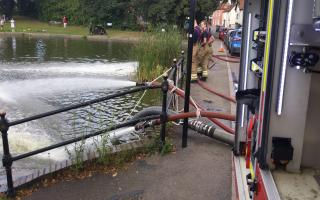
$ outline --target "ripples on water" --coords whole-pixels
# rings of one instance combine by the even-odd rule
[[[33,115],[101,97],[114,93],[125,87],[134,86],[135,83],[129,80],[134,72],[137,65],[130,56],[131,44],[117,43],[89,42],[85,40],[48,39],[16,38],[0,38],[0,109],[7,111],[7,117],[11,120],[19,119]],[[10,146],[13,154],[20,154],[64,140],[106,128],[110,125],[124,121],[142,93],[138,93],[114,99],[83,108],[56,115],[10,128],[9,133]],[[15,168],[36,168],[43,165],[41,159],[35,157],[16,163]],[[153,98],[157,92],[151,91],[147,97],[135,112],[139,110],[144,106],[157,103],[159,99]],[[34,163],[35,159],[37,163],[35,167]]]

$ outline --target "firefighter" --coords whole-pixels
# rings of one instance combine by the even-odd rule
[[[199,55],[201,61],[200,64],[201,65],[196,72],[202,76],[202,79],[206,80],[208,77],[208,67],[209,61],[212,56],[213,52],[212,48],[212,44],[214,40],[214,38],[211,33],[207,26],[207,22],[206,21],[202,21],[200,24],[201,30],[200,44]]]
[[[198,77],[197,76],[197,68],[198,68],[201,61],[201,58],[199,56],[199,45],[201,33],[201,29],[198,25],[195,19],[194,24],[193,42],[193,46],[192,63],[192,68],[191,81],[194,82],[196,81]]]

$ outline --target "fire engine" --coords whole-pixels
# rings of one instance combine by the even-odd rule
[[[235,140],[233,152],[233,180],[236,199],[272,200],[283,199],[320,199],[320,156],[316,153],[320,153],[320,66],[319,58],[320,48],[320,0],[245,0],[245,6],[239,80],[239,88],[236,95],[237,101],[237,114]]]

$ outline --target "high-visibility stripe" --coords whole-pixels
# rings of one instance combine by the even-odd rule
[[[273,16],[274,0],[270,0],[269,3],[268,17],[267,34],[265,50],[264,59],[263,69],[264,67],[263,80],[262,90],[263,92],[266,90],[267,78],[267,74],[269,62],[269,51],[271,40],[271,36],[272,22]]]
[[[254,180],[255,176],[254,168],[252,163],[250,160],[250,168],[251,180]]]
[[[260,68],[258,64],[253,61],[252,60],[251,69],[251,70],[255,72],[259,71],[259,67]]]

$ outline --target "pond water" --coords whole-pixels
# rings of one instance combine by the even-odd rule
[[[19,119],[66,106],[104,96],[117,91],[122,88],[136,85],[132,80],[137,64],[134,60],[131,52],[133,44],[117,42],[96,42],[84,40],[74,40],[57,38],[43,39],[24,37],[8,37],[0,39],[0,110],[6,111],[8,120]],[[137,93],[61,114],[56,115],[10,128],[9,133],[9,139],[10,149],[13,155],[24,153],[77,136],[105,128],[115,123],[121,122],[128,118],[130,112],[142,94]],[[49,158],[36,157],[14,163],[14,169],[30,169],[39,168]],[[155,92],[150,92],[137,109],[138,110],[144,106],[154,104],[158,99],[151,98]],[[61,159],[56,155],[50,155],[50,159]],[[2,140],[0,146],[0,152],[2,152]]]

